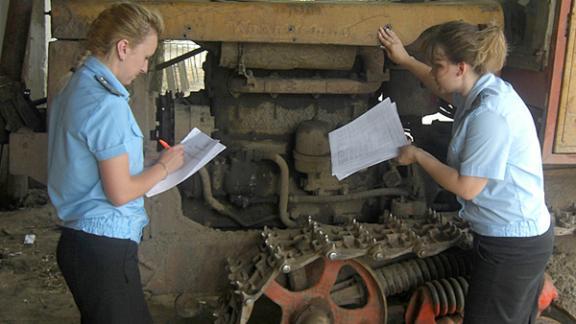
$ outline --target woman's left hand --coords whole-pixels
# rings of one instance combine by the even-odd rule
[[[410,144],[402,147],[399,150],[399,154],[396,158],[396,162],[397,161],[399,165],[409,165],[415,162],[416,162],[416,156],[417,154],[420,149],[419,148],[415,146]]]

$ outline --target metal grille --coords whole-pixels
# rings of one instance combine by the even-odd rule
[[[163,73],[162,92],[169,91],[180,92],[186,95],[191,92],[204,89],[204,72],[202,66],[206,56],[206,52],[201,53],[191,57],[169,67],[165,69]],[[163,42],[163,62],[167,61],[200,47],[200,46],[191,41],[173,40]]]

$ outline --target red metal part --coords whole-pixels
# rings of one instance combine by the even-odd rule
[[[377,282],[369,270],[355,260],[342,260],[332,261],[327,258],[324,258],[322,273],[319,280],[310,287],[301,291],[291,291],[281,286],[276,280],[271,280],[264,289],[264,294],[282,308],[282,324],[292,323],[298,316],[310,306],[320,301],[317,305],[325,311],[330,318],[330,322],[339,324],[350,323],[366,324],[371,323],[386,323],[386,302]],[[364,283],[367,293],[367,302],[363,307],[352,309],[343,308],[337,305],[331,298],[331,290],[335,283],[340,270],[345,266],[350,266],[356,271]]]
[[[464,303],[454,303],[453,307],[449,307],[448,313],[441,309],[443,303],[437,295],[435,297],[434,292],[439,290],[430,289],[429,282],[427,284],[417,289],[413,294],[410,300],[405,313],[405,323],[412,324],[433,324],[462,323],[462,317],[461,316],[464,312]],[[553,300],[557,299],[558,292],[554,285],[550,276],[545,273],[544,283],[538,299],[538,308],[539,314],[551,305]],[[442,317],[437,317],[441,314],[456,314]],[[437,283],[440,281],[433,281]],[[453,280],[451,277],[449,280]]]
[[[549,307],[552,302],[558,297],[558,292],[556,288],[553,283],[552,278],[546,273],[544,278],[544,282],[543,287],[538,300],[538,309],[539,313],[540,313]]]
[[[405,315],[405,323],[432,324],[436,323],[435,319],[436,315],[439,311],[439,306],[435,304],[432,298],[430,291],[425,287],[421,287],[413,294],[408,305]]]

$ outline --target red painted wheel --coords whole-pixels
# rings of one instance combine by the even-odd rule
[[[264,287],[263,292],[269,299],[281,308],[282,314],[280,323],[284,324],[293,323],[386,323],[386,300],[375,278],[369,268],[354,260],[341,260],[331,261],[326,257],[306,266],[303,270],[306,275],[300,275],[300,281],[306,281],[304,289],[297,291],[291,290],[277,280],[270,280]],[[344,280],[338,275],[344,271],[354,273],[353,279],[348,278]],[[351,306],[349,302],[353,299],[362,301]]]

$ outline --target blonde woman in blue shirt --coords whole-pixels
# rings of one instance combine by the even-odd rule
[[[128,104],[129,94],[126,88],[138,75],[147,72],[149,60],[157,48],[158,36],[163,31],[163,22],[160,16],[140,5],[124,3],[105,9],[91,25],[87,38],[87,47],[90,53],[65,86],[52,101],[50,105],[48,187],[50,197],[64,226],[57,250],[57,261],[78,306],[83,323],[148,323],[152,321],[144,298],[138,266],[137,252],[143,228],[148,222],[142,196],[149,189],[183,164],[183,147],[178,145],[164,152],[156,163],[148,169],[143,169],[143,135]]]
[[[417,163],[441,186],[456,195],[461,205],[460,216],[468,222],[474,234],[474,253],[470,287],[465,303],[464,323],[533,323],[537,313],[537,301],[543,281],[544,270],[553,248],[553,231],[544,199],[543,178],[539,141],[531,114],[512,86],[493,74],[503,67],[508,48],[502,30],[496,26],[487,26],[483,28],[460,21],[453,21],[433,27],[425,44],[426,58],[430,65],[419,61],[408,54],[397,35],[388,27],[379,28],[378,37],[389,58],[412,73],[437,95],[453,105],[456,109],[446,165],[415,145],[403,146],[397,159],[402,166]]]

